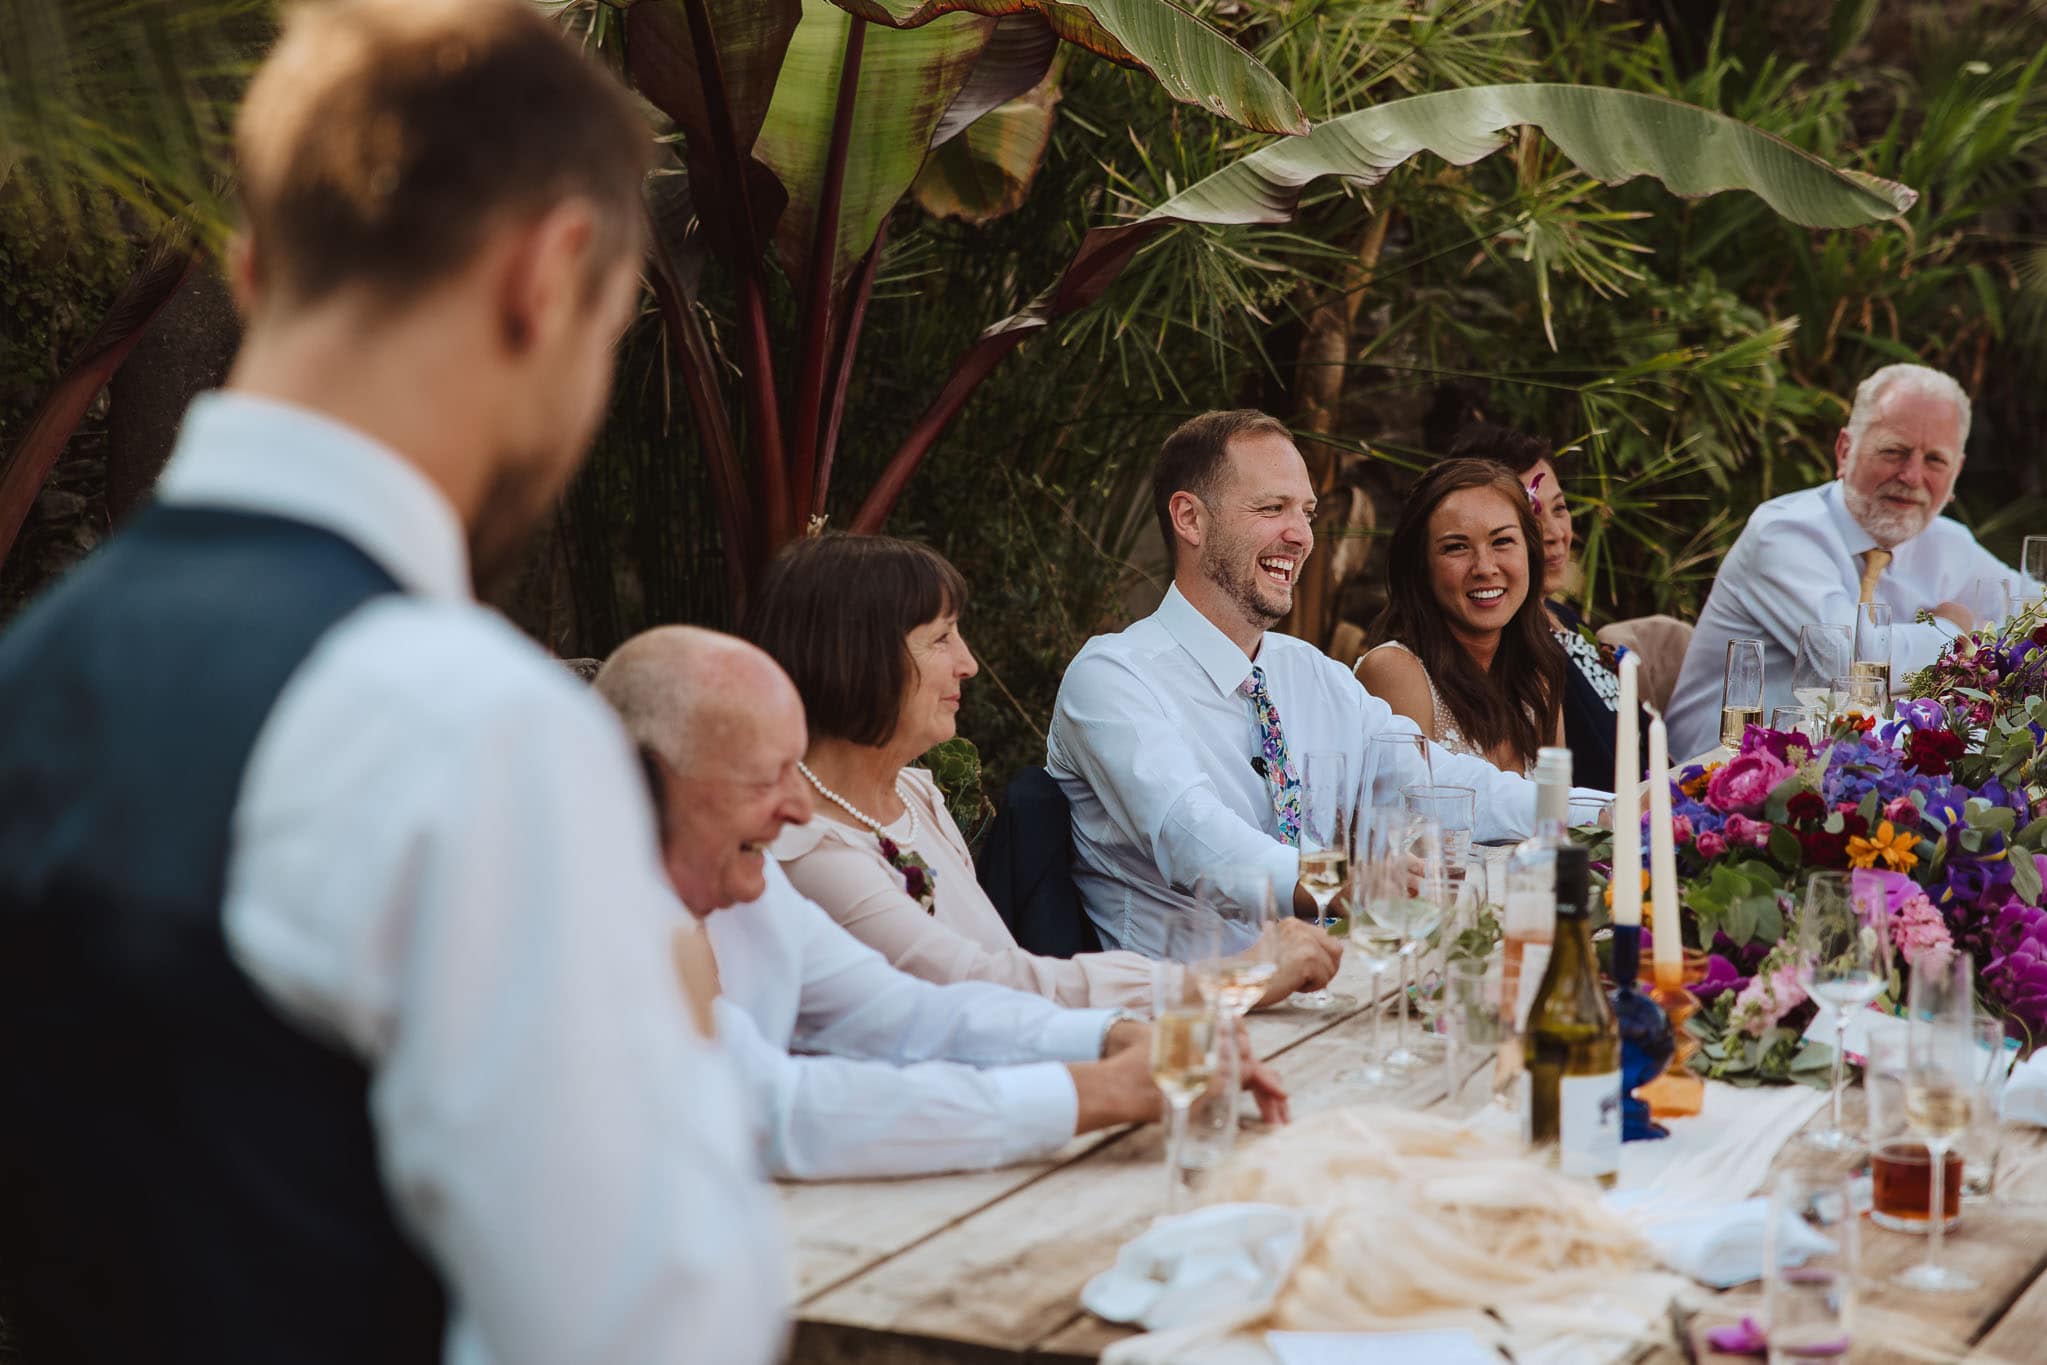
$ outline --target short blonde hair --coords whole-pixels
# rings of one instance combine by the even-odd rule
[[[367,285],[391,301],[402,301],[459,270],[497,220],[539,215],[572,196],[594,204],[601,234],[593,252],[593,284],[607,276],[623,252],[640,250],[643,180],[651,156],[651,131],[617,80],[575,50],[557,26],[521,0],[307,0],[291,10],[280,38],[251,84],[237,118],[235,144],[243,222],[260,272],[292,304],[309,304],[345,285]]]

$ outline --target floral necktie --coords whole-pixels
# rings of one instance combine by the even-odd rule
[[[1239,686],[1238,692],[1252,702],[1258,723],[1263,760],[1262,771],[1270,788],[1280,837],[1288,844],[1298,847],[1300,839],[1301,813],[1301,783],[1289,755],[1278,712],[1267,689],[1262,667],[1254,666],[1249,677]]]

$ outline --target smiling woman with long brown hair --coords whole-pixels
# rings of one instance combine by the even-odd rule
[[[1449,459],[1430,469],[1411,490],[1390,541],[1388,606],[1373,629],[1376,646],[1361,659],[1356,672],[1368,689],[1449,751],[1478,755],[1509,771],[1527,772],[1540,746],[1559,742],[1566,662],[1543,609],[1544,561],[1542,536],[1525,490],[1511,472],[1489,460]]]

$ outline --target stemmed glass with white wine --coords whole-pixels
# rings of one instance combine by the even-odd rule
[[[1302,770],[1299,878],[1315,906],[1315,926],[1340,937],[1347,929],[1335,900],[1350,881],[1356,819],[1357,788],[1349,780],[1350,768],[1342,751],[1315,751],[1305,754]],[[1290,996],[1290,1003],[1317,1011],[1349,1011],[1358,1007],[1355,998],[1323,988]]]
[[[1209,1088],[1218,1067],[1219,1010],[1200,989],[1197,967],[1222,955],[1224,945],[1221,918],[1198,906],[1173,918],[1166,927],[1164,955],[1152,963],[1152,1040],[1151,1075],[1167,1106],[1165,1161],[1167,1181],[1166,1212],[1177,1213],[1183,1204],[1185,1188],[1181,1172],[1189,1109]]]
[[[1801,707],[1831,715],[1841,704],[1834,691],[1833,680],[1850,675],[1854,642],[1849,628],[1841,625],[1805,624],[1800,629],[1791,682],[1793,696]]]
[[[1973,961],[1969,953],[1956,952],[1940,963],[1924,957],[1913,971],[1909,992],[1905,1113],[1909,1126],[1928,1148],[1930,1180],[1927,1259],[1899,1273],[1894,1281],[1901,1286],[1929,1292],[1956,1292],[1979,1288],[1980,1281],[1966,1271],[1943,1264],[1946,1160],[1951,1145],[1969,1128],[1980,1092],[1981,1069],[1974,1027]]]
[[[1433,820],[1408,814],[1403,808],[1374,810],[1374,856],[1382,865],[1367,881],[1363,910],[1378,925],[1397,934],[1402,971],[1398,985],[1399,1013],[1394,1048],[1382,1058],[1382,1065],[1396,1072],[1410,1072],[1432,1061],[1417,1041],[1411,1041],[1408,1023],[1408,988],[1412,965],[1448,912],[1451,890],[1443,862],[1441,827]]]
[[[1864,1143],[1842,1126],[1842,1100],[1847,1031],[1852,1011],[1866,1007],[1884,991],[1890,972],[1890,934],[1885,891],[1878,879],[1865,873],[1819,870],[1808,877],[1803,904],[1796,911],[1795,926],[1798,978],[1805,991],[1834,1015],[1835,1039],[1829,1126],[1804,1134],[1806,1144],[1831,1152],[1857,1152]]]

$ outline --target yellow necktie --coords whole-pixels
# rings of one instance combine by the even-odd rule
[[[1866,604],[1872,602],[1878,579],[1893,557],[1892,550],[1873,548],[1861,554],[1864,564],[1860,585],[1859,603]]]

